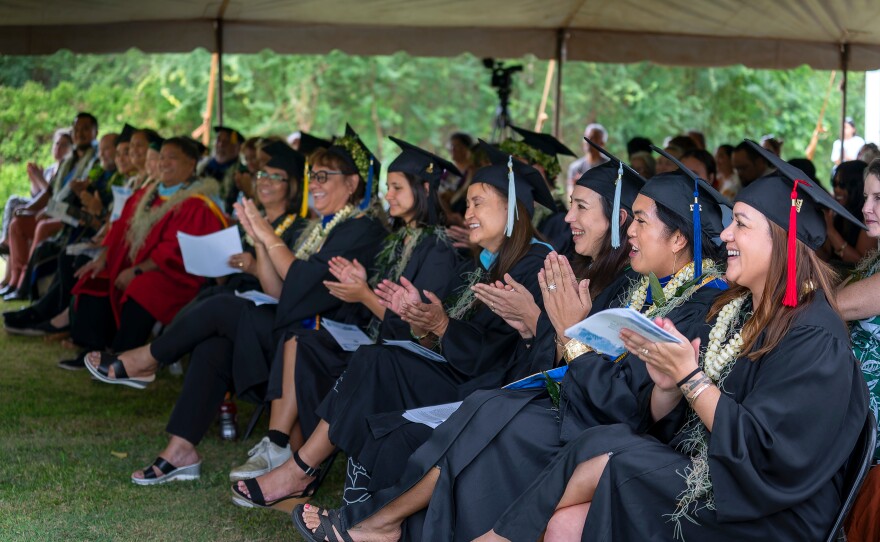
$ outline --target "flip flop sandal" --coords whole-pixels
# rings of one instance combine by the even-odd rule
[[[191,465],[183,467],[176,467],[161,457],[157,457],[153,464],[144,469],[144,478],[140,478],[130,477],[133,483],[144,486],[151,485],[157,485],[172,481],[183,481],[196,480],[200,478],[200,471],[201,461]],[[162,474],[158,476],[153,468],[155,466]]]
[[[342,542],[354,542],[346,530],[342,528],[340,518],[337,510],[327,510],[321,508],[315,507],[319,516],[320,526],[313,532],[307,527],[303,518],[304,505],[298,505],[292,514],[292,519],[295,526],[300,533],[306,540],[310,540],[314,542],[323,542],[326,540],[330,542],[340,542],[340,537]],[[335,536],[337,531],[341,537]],[[325,510],[328,514],[324,515]]]
[[[231,486],[233,503],[239,506],[247,508],[269,508],[290,514],[294,507],[309,501],[316,492],[328,469],[315,469],[307,465],[300,457],[298,452],[293,452],[293,459],[307,475],[316,477],[302,492],[266,502],[259,484],[255,478],[242,480],[249,493],[250,498],[238,488],[238,483]]]
[[[155,374],[145,377],[129,377],[120,359],[114,355],[108,354],[103,352],[99,352],[101,361],[98,367],[94,367],[88,358],[90,354],[86,354],[85,361],[85,366],[95,379],[108,384],[115,384],[122,385],[140,390],[146,389],[147,385],[155,380]],[[112,368],[114,372],[114,377],[109,377],[109,372]]]

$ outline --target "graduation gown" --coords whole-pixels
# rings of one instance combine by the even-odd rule
[[[476,389],[497,387],[504,384],[515,367],[511,367],[512,356],[520,335],[486,305],[478,304],[469,318],[451,319],[438,347],[448,363],[431,361],[397,347],[381,346],[361,347],[350,360],[347,370],[338,380],[319,408],[318,415],[330,424],[330,441],[349,455],[357,456],[370,435],[367,417],[374,414],[397,411],[460,400]],[[541,300],[537,274],[550,250],[546,245],[535,243],[509,271],[513,278],[527,288],[536,300]]]
[[[304,330],[297,332],[297,349],[295,377],[295,386],[300,426],[304,438],[308,439],[319,422],[316,410],[339,376],[344,372],[352,353],[344,351],[325,328],[315,330]],[[410,258],[401,274],[420,291],[427,290],[435,293],[442,300],[451,293],[449,287],[453,284],[449,279],[454,273],[459,263],[457,251],[449,243],[435,235],[425,235],[412,250]],[[363,327],[368,332],[375,319],[370,311],[360,303],[344,303],[336,313],[338,321]],[[385,339],[409,339],[409,326],[389,309],[381,322],[375,322],[378,326],[378,343]],[[270,400],[281,397],[283,364],[273,363],[266,400]]]
[[[709,440],[709,469],[714,494],[715,510],[704,508],[705,500],[698,501],[699,512],[691,514],[695,521],[679,521],[684,540],[740,541],[745,540],[825,540],[841,504],[843,469],[864,424],[867,413],[867,388],[851,352],[846,328],[820,291],[792,321],[792,328],[775,349],[754,362],[745,357],[738,359],[724,383]],[[645,387],[638,399],[643,422],[637,427],[621,424],[595,427],[584,432],[566,446],[497,522],[496,533],[521,540],[535,540],[546,525],[574,469],[580,463],[601,454],[612,453],[592,501],[583,536],[583,541],[673,540],[674,526],[665,515],[673,512],[686,483],[680,473],[691,465],[690,457],[681,451],[686,434],[679,434],[689,410],[684,400],[662,420],[651,422],[649,398],[652,386]]]
[[[563,447],[568,437],[565,429],[588,426],[588,421],[612,420],[622,423],[637,424],[642,420],[634,394],[650,381],[642,361],[632,354],[617,363],[597,353],[587,353],[572,361],[561,385],[562,393],[559,410],[554,409],[548,394],[532,390],[495,390],[478,392],[471,395],[453,415],[436,429],[430,439],[415,452],[395,485],[374,494],[370,501],[341,509],[347,525],[354,525],[371,515],[414,485],[435,465],[440,467],[440,476],[428,508],[405,521],[405,540],[467,541],[485,533]],[[720,291],[712,283],[695,292],[688,301],[670,312],[669,317],[686,337],[705,337],[710,329],[705,320],[712,303]],[[611,287],[627,289],[629,277],[615,281]],[[610,306],[619,305],[622,296],[611,296]],[[526,540],[517,535],[512,540]]]
[[[374,217],[364,214],[341,222],[331,230],[320,250],[306,260],[297,259],[292,262],[286,275],[278,304],[257,306],[249,302],[241,312],[233,344],[233,373],[237,389],[259,388],[264,396],[272,363],[282,364],[283,344],[293,332],[315,327],[320,318],[325,317],[335,320],[343,302],[330,294],[322,281],[335,279],[329,271],[329,260],[338,255],[350,260],[356,259],[367,269],[371,269],[376,254],[388,230]]]
[[[130,257],[127,233],[133,222],[139,218],[135,216],[139,201],[153,192],[153,186],[138,190],[126,203],[122,215],[109,231],[103,243],[107,251],[106,267],[103,272],[94,277],[82,277],[73,288],[73,295],[89,295],[97,297],[109,297],[117,326],[119,325],[122,305],[129,299],[133,299],[158,321],[167,325],[179,310],[194,298],[205,279],[186,272],[177,236],[178,232],[199,236],[216,232],[226,226],[226,220],[221,211],[200,189],[204,186],[209,193],[211,184],[204,180],[198,180],[188,189],[189,195],[168,208],[162,217],[153,224],[134,257]],[[134,277],[124,292],[117,289],[114,284],[119,272],[150,259],[159,267],[155,270],[146,272]],[[157,197],[151,208],[159,207],[163,202]]]

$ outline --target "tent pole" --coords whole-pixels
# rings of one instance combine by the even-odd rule
[[[557,70],[556,85],[554,101],[554,124],[553,133],[554,137],[559,138],[562,130],[561,122],[562,102],[563,67],[567,54],[567,50],[566,46],[568,37],[568,33],[565,28],[557,30],[556,66]]]
[[[842,72],[842,80],[840,88],[841,92],[841,103],[840,136],[840,154],[839,159],[841,163],[845,160],[844,139],[847,111],[847,85],[848,79],[847,74],[849,55],[849,46],[846,42],[840,45],[840,68]]]
[[[217,114],[218,124],[222,125],[224,121],[224,96],[223,73],[223,19],[219,18],[215,20],[215,33],[217,60],[217,73],[218,77],[217,82]]]

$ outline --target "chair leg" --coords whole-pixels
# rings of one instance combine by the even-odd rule
[[[266,403],[260,403],[256,408],[250,420],[244,433],[241,438],[242,441],[247,440],[251,435],[256,425],[259,421],[263,413],[266,409]]]

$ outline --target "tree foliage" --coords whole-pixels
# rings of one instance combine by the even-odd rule
[[[300,128],[324,136],[341,133],[348,121],[385,163],[397,150],[385,137],[391,134],[442,152],[447,135],[458,129],[483,137],[489,136],[497,101],[488,70],[471,54],[450,58],[417,58],[401,53],[390,56],[361,57],[335,52],[324,56],[280,55],[266,51],[252,55],[227,55],[224,59],[224,121],[248,134],[287,134]],[[561,138],[577,152],[584,124],[597,120],[611,131],[611,151],[623,154],[627,139],[640,134],[660,143],[666,137],[690,128],[705,132],[710,147],[771,133],[785,140],[784,157],[803,156],[824,99],[829,73],[804,67],[786,71],[756,70],[739,66],[705,69],[658,66],[646,63],[623,65],[571,62],[564,66]],[[206,103],[211,57],[204,49],[185,54],[150,55],[135,50],[113,55],[77,55],[64,51],[44,57],[0,57],[0,198],[28,190],[23,165],[28,161],[49,162],[51,135],[56,128],[68,125],[76,111],[89,110],[101,120],[101,132],[118,131],[124,122],[155,128],[165,135],[191,133],[201,122]],[[533,129],[548,63],[529,57],[514,60],[525,67],[515,78],[510,108],[514,123]],[[840,92],[831,92],[825,123],[832,133],[821,141],[815,158],[821,176],[827,176],[828,158],[840,118]],[[849,113],[859,125],[863,116],[864,78],[855,73],[850,76]],[[555,106],[552,91],[545,130],[551,130]]]

